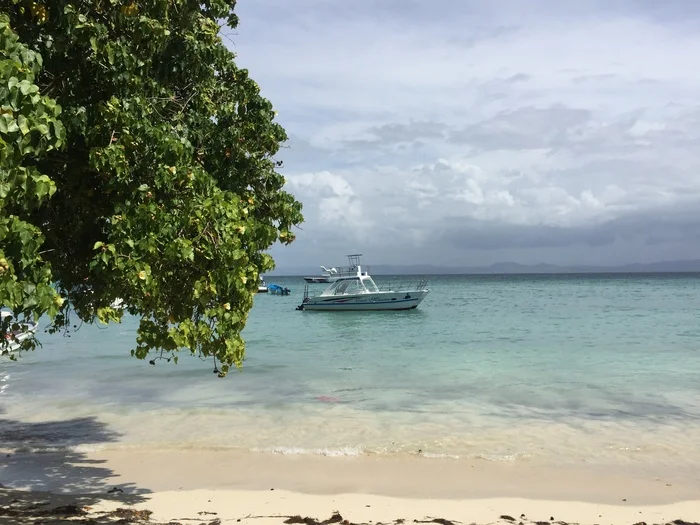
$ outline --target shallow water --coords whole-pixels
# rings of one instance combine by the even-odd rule
[[[244,369],[220,380],[212,372],[214,362],[182,357],[179,365],[159,361],[155,367],[129,356],[137,322],[132,317],[113,327],[84,326],[70,337],[42,334],[43,347],[15,362],[0,361],[0,448],[90,447],[231,448],[293,454],[310,453],[332,455],[383,454],[420,454],[438,457],[466,457],[497,461],[667,468],[697,468],[700,464],[700,275],[616,275],[548,276],[447,276],[431,278],[431,292],[417,310],[405,312],[296,312],[305,285],[301,278],[267,279],[292,289],[291,297],[257,295],[245,334],[248,347]]]

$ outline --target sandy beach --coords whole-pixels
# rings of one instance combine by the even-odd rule
[[[584,469],[554,469],[496,464],[486,461],[463,461],[417,458],[341,458],[288,456],[222,451],[178,451],[149,452],[124,450],[77,454],[61,452],[5,455],[1,472],[4,486],[0,491],[0,523],[69,523],[79,521],[94,523],[133,522],[148,520],[152,523],[313,523],[317,522],[379,523],[426,522],[443,523],[515,523],[648,524],[664,524],[679,520],[691,523],[700,521],[700,480],[643,478],[633,475]]]

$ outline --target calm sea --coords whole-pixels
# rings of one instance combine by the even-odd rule
[[[258,294],[246,328],[247,356],[243,370],[220,380],[213,372],[214,362],[182,356],[178,365],[160,360],[155,367],[129,356],[137,322],[133,317],[111,327],[83,326],[68,336],[42,334],[43,347],[15,362],[0,360],[0,448],[232,448],[270,453],[339,455],[404,454],[514,462],[684,468],[700,468],[700,275],[651,275],[438,276],[431,279],[431,293],[417,310],[405,312],[296,312],[305,285],[301,278],[267,278],[293,290],[289,297]]]

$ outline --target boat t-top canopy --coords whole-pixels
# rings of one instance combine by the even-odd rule
[[[360,259],[362,256],[362,254],[350,254],[348,255],[347,255],[351,269],[355,269],[356,267],[360,266]]]

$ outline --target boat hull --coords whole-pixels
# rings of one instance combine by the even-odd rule
[[[7,339],[9,343],[5,350],[12,352],[19,349],[23,341],[31,336],[35,333],[39,323],[20,323],[24,326],[24,330],[21,330],[14,332],[14,337],[13,339],[9,333],[4,334],[5,339]],[[3,348],[0,346],[0,355],[2,352]]]
[[[419,290],[406,292],[384,292],[353,295],[321,296],[309,297],[303,304],[303,310],[320,311],[387,311],[408,310],[415,309],[423,301],[429,290]]]
[[[270,284],[269,286],[268,284],[268,293],[272,295],[280,295],[284,296],[289,295],[291,291],[289,288],[274,284]]]
[[[334,279],[332,282],[331,278],[327,277],[304,277],[304,280],[308,283],[330,283],[335,281]]]

